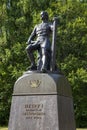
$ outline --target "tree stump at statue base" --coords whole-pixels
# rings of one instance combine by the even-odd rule
[[[55,74],[49,73],[51,74],[43,73],[25,73],[24,75],[17,80],[14,86],[14,90],[13,92],[11,108],[9,122],[9,126],[8,130],[75,130],[75,125],[73,107],[73,101],[71,91],[71,89],[68,83],[68,82],[64,76],[59,74]]]

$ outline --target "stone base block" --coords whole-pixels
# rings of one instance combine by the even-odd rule
[[[65,77],[61,75],[55,74],[41,74],[35,73],[37,74],[26,74],[19,78],[16,82],[14,86],[14,90],[12,100],[10,116],[9,121],[9,126],[8,130],[75,130],[75,125],[73,107],[73,101],[70,87]]]

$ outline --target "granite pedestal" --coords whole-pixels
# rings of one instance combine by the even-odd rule
[[[8,130],[75,130],[75,125],[73,107],[73,101],[70,87],[67,80],[66,79],[63,75],[56,74],[34,73],[25,73],[24,75],[17,80],[14,86],[14,90],[13,92],[11,108],[9,121],[9,125]]]

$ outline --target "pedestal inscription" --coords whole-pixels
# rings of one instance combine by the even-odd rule
[[[42,117],[43,115],[44,117],[45,113],[43,110],[43,104],[25,104],[24,109],[23,115],[24,115],[26,119],[41,119]]]

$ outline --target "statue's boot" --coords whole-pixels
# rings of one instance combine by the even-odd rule
[[[32,65],[28,67],[27,70],[37,70],[37,66],[36,65]]]
[[[28,56],[31,62],[31,66],[28,67],[28,70],[37,70],[37,67],[35,63],[34,55],[32,53],[28,53]]]

